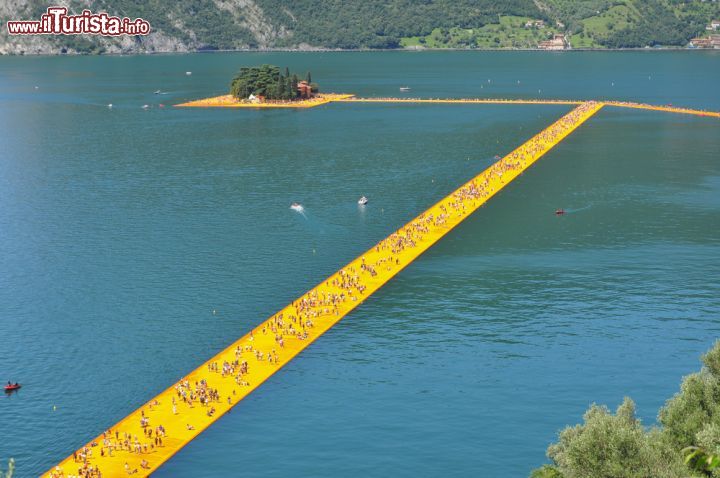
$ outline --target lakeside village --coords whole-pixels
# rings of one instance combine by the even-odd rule
[[[686,48],[693,49],[720,49],[720,33],[714,33],[720,31],[720,20],[713,20],[706,26],[707,36],[692,38]],[[549,39],[539,42],[537,48],[541,50],[567,50],[571,48],[567,35],[562,33],[554,33]],[[525,23],[524,28],[529,29],[543,29],[547,27],[544,20],[529,20]],[[564,29],[565,27],[561,22],[557,22],[557,28]]]

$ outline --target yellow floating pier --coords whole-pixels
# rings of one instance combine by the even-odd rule
[[[351,94],[344,94],[324,93],[307,100],[289,101],[265,101],[261,102],[241,101],[230,95],[224,95],[191,101],[175,105],[177,107],[213,107],[236,108],[310,108],[351,97]]]
[[[489,98],[485,99],[481,98],[388,98],[360,98],[352,96],[344,98],[339,98],[332,101],[339,102],[368,103],[416,103],[421,104],[425,103],[438,104],[529,104],[552,105],[579,105],[584,102],[578,100],[548,99],[495,99]]]
[[[535,136],[313,288],[183,378],[136,410],[43,475],[47,477],[78,475],[83,468],[86,476],[96,476],[99,468],[103,478],[149,475],[183,447],[376,291],[573,131],[603,107],[604,103],[586,101]]]
[[[504,105],[509,104],[564,105],[580,105],[586,100],[542,99],[514,99],[472,98],[404,98],[390,97],[360,98],[350,94],[325,93],[308,100],[292,101],[268,101],[256,103],[238,100],[230,95],[225,95],[192,101],[175,105],[179,107],[216,107],[239,108],[309,108],[333,102],[364,103],[398,103],[421,104],[497,104]],[[705,111],[668,105],[662,106],[632,102],[614,101],[603,101],[604,105],[627,108],[641,109],[720,118],[720,112]]]
[[[720,118],[720,112],[705,111],[687,108],[670,106],[671,105],[661,106],[630,102],[608,101],[606,105],[611,106],[627,108],[651,110],[657,111],[677,113]]]
[[[403,103],[434,104],[521,104],[525,105],[529,104],[546,105],[579,105],[585,101],[579,100],[547,99],[493,99],[471,98],[464,99],[440,98],[358,98],[353,96],[349,96],[345,98],[339,98],[332,101],[339,102],[368,103]],[[611,101],[603,101],[604,105],[611,106],[629,108],[651,110],[720,118],[720,112],[713,112],[680,107],[666,106],[660,106],[633,102]]]

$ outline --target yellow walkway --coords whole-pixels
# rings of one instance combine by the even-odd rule
[[[436,104],[530,104],[551,105],[555,104],[570,105],[578,105],[584,102],[580,100],[526,99],[492,99],[470,98],[465,99],[439,98],[435,99],[431,98],[358,98],[353,96],[349,96],[344,98],[339,98],[331,101],[338,102],[369,103],[416,103],[421,104],[425,103]],[[700,116],[720,117],[720,112],[712,112],[687,108],[668,106],[659,106],[632,102],[610,101],[604,101],[604,105],[619,107],[651,110],[695,115]]]
[[[527,104],[550,105],[580,105],[586,101],[582,100],[542,99],[445,98],[403,98],[391,97],[359,98],[351,94],[324,93],[315,98],[305,101],[249,103],[240,101],[230,95],[225,95],[197,100],[174,105],[178,107],[216,107],[239,108],[309,108],[333,102],[364,103],[398,103],[421,104]],[[605,105],[618,107],[651,110],[720,118],[720,112],[705,111],[681,107],[653,105],[633,102],[613,101],[604,101]]]
[[[240,101],[231,95],[224,95],[196,100],[174,105],[177,107],[213,107],[236,108],[310,108],[329,103],[333,101],[337,101],[353,96],[350,94],[344,94],[324,93],[307,100],[295,101],[267,101],[260,103],[256,103]]]
[[[427,210],[290,304],[138,409],[47,472],[44,476],[61,476],[78,475],[80,467],[100,469],[104,478],[128,476],[128,471],[136,476],[147,476],[314,341],[530,166],[548,151],[604,106],[604,103],[588,102],[582,104]]]
[[[639,103],[629,102],[609,101],[604,104],[611,106],[659,111],[702,116],[715,117],[720,118],[720,112],[716,112],[699,110],[679,107],[667,106],[659,106]]]
[[[334,102],[371,103],[420,103],[443,104],[532,104],[551,105],[555,104],[566,105],[579,105],[584,102],[577,100],[529,99],[511,99],[455,98],[386,98],[379,97],[375,98],[361,98],[351,96],[334,100]]]

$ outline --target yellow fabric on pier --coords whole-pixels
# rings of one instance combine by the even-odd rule
[[[295,101],[269,101],[257,103],[238,100],[230,95],[224,95],[191,101],[175,105],[179,107],[216,107],[239,108],[309,108],[333,102],[366,103],[397,103],[420,104],[527,104],[550,105],[580,105],[586,101],[583,100],[547,99],[510,99],[480,98],[431,98],[387,97],[361,98],[356,97],[352,94],[323,93],[311,99]],[[602,101],[605,105],[618,107],[650,110],[720,118],[720,112],[705,111],[668,105],[652,105],[634,102],[614,101]]]
[[[241,101],[230,95],[224,95],[191,101],[175,105],[177,107],[214,107],[237,108],[310,108],[346,98],[351,97],[351,94],[345,94],[323,93],[309,99],[292,101],[265,101],[261,102]]]
[[[123,419],[43,475],[48,477],[76,475],[82,466],[98,467],[104,478],[128,476],[128,469],[135,476],[146,476],[155,470],[351,311],[514,179],[579,126],[603,107],[605,103],[585,102],[399,229],[209,360]],[[217,390],[219,395],[206,404],[181,399],[181,395],[199,391],[195,383],[207,382],[207,389]],[[149,437],[144,433],[146,429],[154,430],[161,425],[165,430],[161,446],[155,446],[156,433]],[[238,373],[238,367],[242,370],[242,362],[247,362],[248,368],[245,373]],[[222,373],[226,366],[230,373]],[[210,416],[211,407],[216,412]]]

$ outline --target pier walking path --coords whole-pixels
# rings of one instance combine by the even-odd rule
[[[225,95],[195,100],[174,105],[178,107],[191,107],[252,108],[256,109],[271,108],[310,108],[331,103],[394,103],[417,104],[490,104],[505,105],[509,104],[536,105],[580,105],[587,100],[544,99],[460,98],[423,98],[401,97],[373,97],[363,98],[348,94],[323,93],[311,99],[296,101],[266,101],[257,103],[238,100],[230,95]],[[669,105],[655,105],[626,101],[604,100],[598,100],[608,106],[659,111],[720,118],[720,112],[700,110]]]
[[[367,251],[275,314],[238,340],[79,449],[43,475],[47,477],[112,477],[147,476],[155,470],[351,311],[497,193],[605,105],[600,102],[584,102],[568,113]]]
[[[328,102],[369,103],[406,103],[429,104],[526,104],[549,105],[578,105],[585,102],[581,100],[547,99],[507,99],[459,98],[361,98],[350,95],[349,96],[334,98]],[[605,105],[617,107],[650,110],[720,118],[720,112],[707,111],[668,105],[653,105],[641,103],[620,101],[602,101]]]

